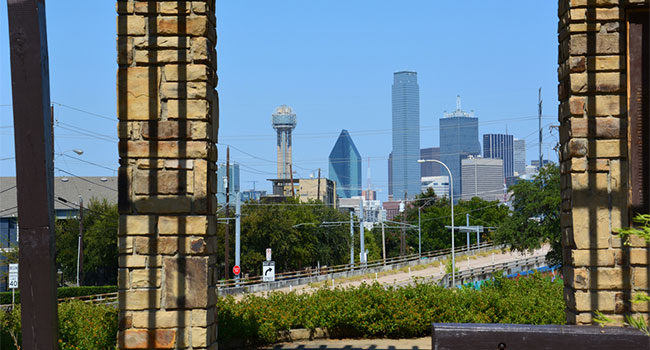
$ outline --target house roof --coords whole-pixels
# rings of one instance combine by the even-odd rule
[[[58,176],[54,178],[54,206],[55,210],[67,210],[74,209],[74,203],[78,203],[80,196],[87,201],[91,198],[100,199],[105,199],[110,203],[117,203],[117,177],[60,177]],[[0,217],[13,217],[17,216],[17,200],[16,177],[0,177]],[[71,203],[65,203],[66,200]]]

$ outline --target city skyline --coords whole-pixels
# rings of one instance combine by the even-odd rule
[[[218,3],[218,91],[220,96],[219,161],[225,161],[226,146],[231,144],[231,159],[241,165],[241,189],[256,188],[270,192],[272,187],[265,179],[277,176],[275,138],[268,121],[270,112],[281,103],[292,105],[301,117],[300,126],[293,133],[293,169],[298,177],[307,177],[319,168],[326,169],[328,153],[343,127],[348,130],[363,157],[362,178],[366,188],[368,157],[372,171],[371,184],[383,201],[388,197],[386,162],[391,149],[390,74],[402,70],[417,70],[420,89],[421,148],[438,147],[438,117],[446,110],[453,110],[453,98],[460,93],[480,115],[480,134],[502,132],[506,123],[512,135],[527,140],[527,159],[537,159],[537,90],[541,85],[544,102],[544,159],[555,142],[557,132],[551,139],[548,124],[557,124],[557,65],[557,4],[549,3],[494,6],[481,3],[474,4],[475,10],[463,14],[464,2],[432,4],[376,2],[371,6],[340,1],[298,5],[283,1],[274,3],[256,2],[254,6],[233,2]],[[115,3],[71,1],[48,3],[48,34],[52,99],[55,111],[56,175],[115,176],[118,167],[115,107]],[[1,80],[0,93],[0,158],[13,158],[13,136],[6,10],[0,7]],[[507,50],[511,45],[500,38],[504,33],[490,24],[489,13],[499,16],[505,25],[516,26],[527,34],[510,33],[509,41],[522,42],[517,51]],[[460,21],[468,25],[444,36],[436,35],[438,26],[430,26],[431,13],[435,13],[440,25],[453,26]],[[477,64],[473,55],[440,55],[441,48],[462,52],[471,46],[478,52],[491,52]],[[72,49],[68,34],[78,31],[79,26],[85,27],[77,39],[87,43],[87,50],[81,53]],[[274,25],[272,18],[290,15],[301,31]],[[15,175],[13,159],[0,162],[0,175]],[[534,20],[521,20],[520,11],[534,12]],[[85,150],[82,157],[66,151],[78,148]],[[80,14],[75,22],[69,21],[70,13]],[[272,54],[279,46],[286,49],[282,54]],[[387,28],[385,24],[389,17],[395,27]],[[483,31],[486,36],[479,40],[476,31]],[[340,25],[330,26],[334,19]]]

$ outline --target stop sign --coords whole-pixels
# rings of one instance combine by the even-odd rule
[[[239,275],[241,271],[240,266],[236,265],[235,265],[232,270],[234,275]]]

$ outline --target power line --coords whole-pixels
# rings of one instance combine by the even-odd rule
[[[110,117],[96,113],[88,111],[83,109],[52,101],[52,104],[71,109],[80,112],[93,116],[104,119],[109,120],[113,122],[117,121],[117,117]]]

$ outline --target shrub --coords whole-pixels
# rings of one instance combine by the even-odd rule
[[[57,298],[66,298],[84,296],[99,294],[110,293],[117,292],[117,286],[82,286],[78,287],[61,287],[57,289]],[[11,304],[12,300],[12,292],[0,292],[0,304]],[[20,303],[20,295],[19,291],[15,291],[15,302],[16,304]]]
[[[118,310],[114,307],[107,305],[93,304],[80,301],[72,301],[59,304],[58,308],[59,324],[59,350],[96,350],[115,349],[118,326]],[[16,307],[13,311],[0,311],[0,348],[7,349],[16,349],[14,339],[20,344],[20,307]]]
[[[515,280],[499,278],[482,286],[480,291],[469,288],[457,289],[446,289],[434,285],[418,283],[412,286],[396,288],[374,284],[351,288],[321,289],[312,294],[280,293],[270,293],[265,297],[248,295],[238,302],[231,296],[219,299],[219,340],[234,338],[244,339],[259,343],[270,343],[276,340],[277,332],[294,328],[313,328],[326,327],[334,337],[387,337],[392,338],[429,336],[431,322],[492,323],[563,324],[565,320],[561,281],[536,275]]]

